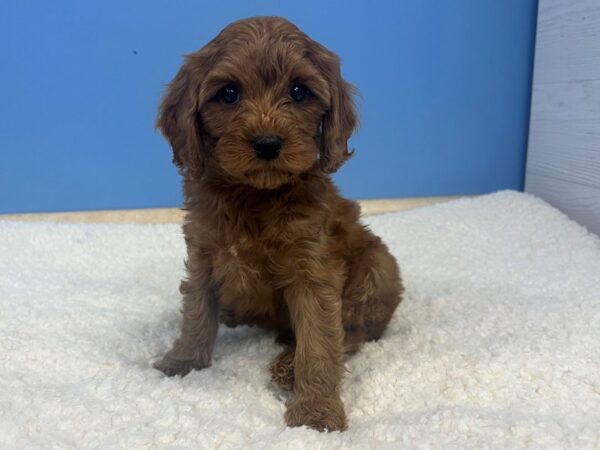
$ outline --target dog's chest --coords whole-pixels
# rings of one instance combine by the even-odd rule
[[[260,204],[241,204],[234,208],[230,205],[219,214],[212,217],[215,222],[213,229],[217,230],[214,243],[210,244],[213,250],[213,273],[219,283],[236,291],[240,295],[244,292],[269,289],[276,290],[288,283],[296,271],[295,262],[309,257],[309,252],[321,243],[324,237],[323,231],[325,215],[315,212],[315,205],[310,204],[302,205],[297,203],[277,201],[273,201]]]
[[[219,287],[220,299],[223,309],[230,315],[230,324],[241,323],[247,323],[260,324],[265,321],[275,320],[280,307],[278,300],[280,296],[281,278],[279,274],[281,270],[281,261],[278,255],[278,244],[270,241],[257,241],[241,234],[237,239],[233,239],[223,245],[213,254],[213,274]]]
[[[274,240],[264,239],[259,239],[241,234],[227,240],[221,245],[214,258],[215,271],[219,272],[219,266],[223,266],[226,272],[223,276],[230,276],[244,279],[250,277],[266,281],[276,272],[275,268],[281,265],[281,259],[280,255],[282,244]]]
[[[317,239],[320,232],[320,224],[293,217],[289,215],[269,216],[247,221],[234,228],[232,232],[223,232],[214,256],[214,268],[215,272],[223,282],[227,278],[234,278],[248,284],[252,284],[251,280],[276,286],[280,284],[279,278],[287,275],[294,270],[294,257],[299,257],[302,250],[307,248],[307,242]]]

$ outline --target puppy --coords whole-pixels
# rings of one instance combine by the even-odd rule
[[[397,263],[381,240],[359,223],[359,205],[340,196],[330,177],[351,155],[346,145],[357,124],[352,87],[341,77],[339,58],[289,22],[277,17],[256,17],[232,23],[202,49],[187,56],[184,63],[170,84],[161,105],[157,125],[172,146],[175,164],[183,178],[186,218],[183,228],[187,247],[187,277],[179,287],[183,297],[183,321],[181,333],[173,347],[155,367],[170,377],[209,367],[219,321],[228,326],[253,325],[275,331],[284,349],[270,366],[272,380],[280,387],[294,392],[294,400],[286,406],[285,420],[290,427],[306,425],[319,430],[344,430],[348,424],[340,396],[345,357],[357,351],[362,342],[380,338],[401,298],[402,288]]]

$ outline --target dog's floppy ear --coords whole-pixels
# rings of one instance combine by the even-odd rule
[[[323,170],[329,173],[334,172],[348,159],[353,155],[354,150],[348,151],[348,140],[358,125],[357,114],[353,99],[356,89],[342,78],[339,59],[336,55],[317,43],[314,44],[312,55],[317,65],[323,73],[329,84],[330,96],[329,108],[322,121],[321,148],[320,164]]]
[[[166,93],[160,105],[158,119],[156,125],[169,142],[173,151],[173,161],[182,174],[188,174],[195,178],[201,176],[203,169],[203,161],[205,152],[201,130],[199,107],[199,92],[201,84],[207,70],[208,62],[207,51],[201,50],[185,57],[185,61],[172,81],[168,84]]]

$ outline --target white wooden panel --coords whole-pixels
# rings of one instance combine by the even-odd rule
[[[558,179],[550,178],[544,175],[529,171],[527,181],[527,191],[541,196],[552,205],[565,212],[571,217],[594,233],[600,235],[600,189],[584,186],[571,182]]]
[[[598,27],[600,23],[600,0],[539,0],[537,35],[537,41],[541,44],[536,47],[536,63],[540,62],[540,70],[535,70],[535,84],[562,82],[571,82],[575,80],[591,80],[598,79],[598,55],[600,55],[600,38],[598,32]]]
[[[546,130],[532,129],[530,133],[528,162],[527,171],[532,171],[552,177],[600,189],[600,157],[599,152],[600,134],[586,134],[574,132],[561,128],[559,122],[555,130]]]
[[[543,198],[595,232],[600,234],[600,0],[540,0],[539,5],[531,115],[525,189]]]
[[[600,134],[600,79],[588,81],[541,84],[535,84],[533,88],[533,96],[535,101],[532,105],[531,128],[536,132],[559,131],[572,131],[585,134]]]

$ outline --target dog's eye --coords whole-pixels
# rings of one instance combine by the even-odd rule
[[[294,83],[291,88],[290,91],[290,95],[295,102],[299,103],[303,101],[307,96],[309,92],[307,88],[303,85],[299,83]]]
[[[237,103],[239,99],[239,94],[238,90],[235,86],[231,85],[227,85],[220,90],[217,95],[218,99],[225,104],[230,105]]]

